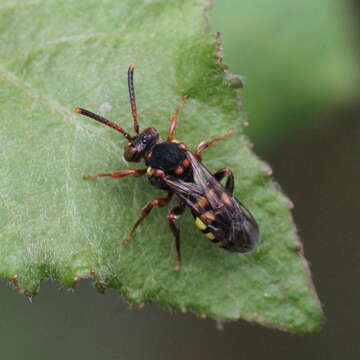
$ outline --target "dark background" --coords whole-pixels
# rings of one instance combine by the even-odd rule
[[[255,151],[272,165],[276,179],[295,204],[294,217],[305,246],[305,254],[311,265],[314,281],[328,321],[319,333],[300,337],[243,322],[220,324],[210,320],[201,320],[190,314],[179,314],[154,305],[146,305],[142,311],[129,308],[115,291],[109,291],[106,296],[101,295],[84,280],[75,292],[67,291],[55,283],[45,282],[32,304],[13,290],[4,280],[1,284],[0,344],[4,359],[62,359],[66,357],[85,359],[259,359],[267,358],[275,359],[358,359],[360,355],[359,329],[360,271],[359,211],[360,179],[359,155],[360,125],[360,100],[356,72],[360,62],[356,47],[360,32],[358,7],[355,2],[338,1],[346,10],[342,13],[334,10],[333,31],[342,31],[348,53],[344,54],[344,66],[348,67],[348,81],[337,87],[330,81],[320,85],[330,89],[325,96],[318,97],[318,83],[311,88],[311,81],[318,82],[322,68],[318,60],[310,61],[312,48],[307,46],[308,33],[297,31],[298,41],[290,37],[294,14],[305,15],[297,6],[305,6],[315,22],[320,13],[322,0],[312,7],[311,3],[280,0],[269,2],[279,6],[287,4],[282,13],[261,12],[264,0],[248,1],[225,0],[217,2],[210,19],[213,29],[221,31],[224,39],[225,63],[229,64],[231,72],[247,75],[246,87],[242,92],[244,107],[252,124],[249,132],[255,144]],[[281,25],[281,36],[288,30],[290,38],[281,46],[291,52],[298,51],[298,73],[293,77],[276,62],[279,54],[277,31]],[[301,97],[294,78],[307,78],[309,86]],[[253,26],[241,27],[244,6],[253,17]],[[264,52],[260,39],[262,32],[274,35],[262,41],[267,44],[266,51],[273,48],[275,56]],[[334,36],[324,28],[324,33],[316,36]],[[259,66],[267,78],[258,75]],[[347,61],[350,55],[357,68]],[[334,84],[338,75],[334,67]],[[326,6],[333,6],[334,2],[329,0]],[[243,46],[252,43],[258,46]],[[256,63],[250,60],[257,56]]]

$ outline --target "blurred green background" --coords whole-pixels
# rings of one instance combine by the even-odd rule
[[[356,101],[360,89],[359,48],[355,47],[357,40],[358,23],[354,13],[354,5],[350,1],[328,0],[304,0],[300,2],[291,0],[271,0],[239,1],[223,0],[217,2],[211,18],[215,29],[220,29],[222,34],[225,60],[230,66],[230,71],[243,75],[245,88],[241,95],[244,101],[244,108],[252,125],[247,133],[262,151],[279,151],[279,145],[306,130],[315,123],[325,120],[334,108]]]
[[[360,246],[356,234],[359,213],[360,177],[359,159],[360,121],[360,73],[359,40],[360,34],[359,7],[355,1],[325,0],[310,1],[276,0],[220,0],[215,2],[210,18],[212,29],[222,33],[225,61],[229,66],[229,71],[243,76],[246,86],[241,92],[244,110],[251,124],[248,133],[255,145],[255,151],[273,166],[275,177],[295,204],[294,216],[304,243],[306,257],[310,261],[315,283],[328,320],[321,333],[301,337],[294,336],[242,322],[221,325],[211,320],[201,320],[190,314],[176,314],[153,305],[146,305],[144,310],[131,310],[114,291],[109,291],[106,296],[99,295],[88,282],[82,282],[78,290],[72,293],[59,288],[58,284],[46,282],[32,304],[12,290],[6,282],[1,283],[1,300],[0,343],[4,359],[62,359],[66,357],[82,359],[264,359],[319,359],[359,359],[360,353],[358,317],[360,294],[359,280]]]

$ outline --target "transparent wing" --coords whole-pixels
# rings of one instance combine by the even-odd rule
[[[192,167],[194,182],[187,182],[166,176],[164,180],[170,189],[176,193],[195,213],[200,215],[210,210],[215,214],[216,224],[213,229],[214,235],[223,240],[223,247],[233,251],[246,252],[251,250],[259,241],[259,232],[257,224],[254,218],[248,210],[234,197],[225,188],[210,172],[192,153],[188,151],[185,156],[190,162]],[[198,201],[204,197],[207,201]]]

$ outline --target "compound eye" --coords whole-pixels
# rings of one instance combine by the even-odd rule
[[[138,152],[134,145],[130,143],[126,145],[125,144],[124,155],[125,160],[130,162],[133,161],[138,161],[137,158]]]

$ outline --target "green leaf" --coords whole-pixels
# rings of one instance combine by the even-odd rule
[[[14,282],[19,290],[29,295],[37,292],[41,281],[47,278],[55,279],[66,286],[72,286],[78,279],[94,275],[97,286],[115,288],[132,304],[139,305],[144,301],[166,304],[174,308],[216,318],[234,320],[240,318],[299,333],[314,331],[322,324],[322,314],[289,210],[289,202],[268,175],[269,167],[254,156],[243,133],[235,81],[225,72],[217,55],[219,41],[207,31],[204,19],[205,3],[201,1],[103,1],[100,7],[96,1],[0,2],[0,61],[1,163],[0,196],[1,204],[0,275]],[[140,164],[127,164],[122,157],[124,138],[107,127],[72,113],[74,107],[80,106],[102,114],[130,130],[132,126],[127,91],[126,69],[132,62],[137,64],[135,83],[141,127],[156,126],[165,137],[169,119],[182,95],[188,95],[189,99],[181,113],[176,135],[193,149],[200,141],[213,138],[232,128],[236,134],[206,151],[203,158],[212,172],[224,166],[232,167],[236,175],[236,195],[253,212],[260,226],[262,237],[261,246],[245,257],[215,247],[197,230],[188,212],[179,222],[182,233],[182,266],[180,274],[174,272],[175,253],[174,242],[166,220],[167,209],[155,209],[141,226],[128,247],[121,243],[145,204],[164,193],[149,186],[146,178],[100,179],[84,181],[81,176],[86,173],[110,172],[122,169],[141,168]]]

